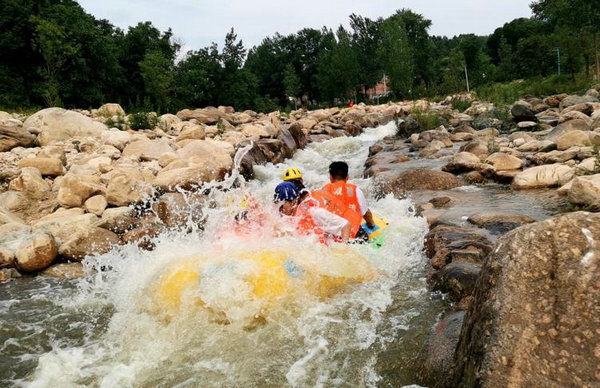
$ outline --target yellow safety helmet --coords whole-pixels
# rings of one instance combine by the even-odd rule
[[[282,177],[283,181],[287,181],[296,179],[300,179],[302,178],[302,174],[300,173],[299,169],[292,167],[285,170]]]

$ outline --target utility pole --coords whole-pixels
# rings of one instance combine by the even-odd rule
[[[469,79],[468,76],[467,66],[465,64],[465,68],[464,66],[466,80],[467,92],[470,93]]]
[[[559,76],[561,73],[560,56],[560,50],[561,49],[557,48],[555,50],[557,54],[557,72]]]

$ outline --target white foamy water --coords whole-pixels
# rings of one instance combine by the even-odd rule
[[[285,168],[292,165],[302,171],[308,188],[318,188],[327,182],[327,167],[332,160],[346,160],[350,166],[351,180],[362,188],[369,197],[370,180],[361,179],[370,144],[395,132],[392,124],[366,131],[357,138],[338,138],[309,146],[281,165],[256,166],[257,179],[226,192],[213,191],[210,195],[214,204],[203,209],[208,218],[203,230],[197,229],[189,233],[173,231],[156,238],[153,252],[141,251],[135,246],[120,247],[105,255],[86,259],[89,277],[73,282],[35,278],[20,284],[14,282],[0,294],[0,318],[9,317],[11,342],[2,344],[10,367],[0,378],[15,384],[39,387],[89,385],[103,387],[126,386],[359,386],[396,385],[396,378],[410,379],[412,367],[403,364],[418,352],[412,336],[426,332],[439,306],[433,306],[425,287],[422,243],[427,227],[424,219],[413,217],[410,201],[386,197],[376,202],[369,199],[371,209],[391,223],[385,231],[386,244],[380,249],[359,245],[338,247],[367,260],[376,275],[367,281],[349,284],[324,297],[301,287],[286,292],[286,297],[269,302],[255,297],[247,279],[256,274],[258,262],[239,259],[244,255],[267,250],[286,253],[286,260],[303,268],[287,270],[292,276],[308,268],[336,273],[340,269],[330,262],[332,251],[312,238],[286,235],[275,238],[268,227],[243,238],[231,233],[232,205],[249,192],[274,218],[273,191]],[[191,258],[206,258],[201,281],[189,300],[202,299],[201,307],[188,303],[174,314],[167,314],[156,305],[156,287],[166,270],[179,267]],[[24,296],[28,293],[40,299],[35,303]],[[18,314],[26,309],[32,310],[26,314]]]

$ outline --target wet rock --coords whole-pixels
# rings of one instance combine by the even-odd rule
[[[534,155],[528,157],[528,159],[539,165],[546,164],[564,163],[577,157],[577,156],[580,151],[579,147],[574,147],[564,151],[559,151],[557,150],[545,153],[538,153]]]
[[[488,154],[488,144],[480,140],[475,140],[461,146],[459,150],[461,152],[468,152],[475,155],[480,158],[480,161],[485,159]]]
[[[600,210],[600,174],[595,174],[595,175],[575,177],[572,182],[568,194],[569,201],[573,204],[577,205],[586,206],[595,210]]]
[[[62,244],[66,240],[70,238],[81,230],[90,227],[98,221],[98,217],[92,214],[84,214],[82,209],[78,208],[68,209],[59,208],[56,212],[41,218],[33,223],[32,227],[34,231],[50,232],[54,237],[58,245]]]
[[[185,195],[181,193],[166,193],[157,202],[153,204],[152,208],[160,220],[169,228],[184,228],[199,224],[203,217],[202,208],[206,201],[206,197],[199,195]]]
[[[495,249],[483,268],[474,293],[474,299],[466,316],[457,350],[454,378],[450,386],[596,386],[598,382],[598,352],[597,345],[600,341],[600,289],[600,266],[598,262],[600,251],[597,243],[600,239],[600,215],[583,212],[576,212],[522,227],[500,238]]]
[[[35,272],[46,268],[54,261],[57,256],[57,247],[56,242],[52,234],[45,232],[39,232],[27,237],[19,246],[15,252],[15,264],[19,270],[30,272]]]
[[[419,383],[432,388],[447,386],[454,362],[454,353],[459,340],[465,314],[464,310],[449,314],[439,321],[431,330],[425,343],[424,360],[421,364],[418,375]]]
[[[58,253],[64,258],[75,261],[80,261],[88,255],[99,254],[103,254],[107,252],[114,246],[120,243],[119,237],[114,233],[105,229],[97,227],[81,228],[61,244]]]
[[[21,160],[18,164],[19,168],[32,167],[37,168],[43,176],[50,176],[54,177],[59,176],[63,174],[63,164],[60,159],[52,158],[43,158],[38,157],[34,158],[25,158]]]
[[[479,157],[475,155],[468,152],[459,152],[453,156],[451,160],[442,168],[443,171],[450,172],[457,174],[470,171],[475,170],[479,172],[485,176],[490,176],[495,172],[492,166],[487,164],[481,163]]]
[[[100,220],[98,220],[95,226],[103,228],[119,234],[123,234],[128,230],[136,227],[139,221],[134,217],[132,209],[125,207],[118,207],[116,208],[109,208],[104,211]]]
[[[487,255],[491,249],[491,242],[477,229],[446,225],[437,225],[432,227],[425,239],[425,252],[427,257],[431,259],[432,268],[439,269],[451,262],[451,252],[459,250],[469,250],[480,253],[483,256]]]
[[[5,269],[0,269],[0,282],[4,282],[8,281],[12,279],[19,278],[22,276],[16,269],[12,268],[3,268]]]
[[[76,279],[81,278],[85,276],[85,272],[82,264],[78,262],[72,263],[61,263],[53,265],[41,272],[41,275],[51,277],[62,279]]]
[[[382,179],[377,179],[376,186],[382,194],[392,193],[397,196],[403,196],[406,190],[447,190],[458,187],[462,185],[462,181],[452,174],[445,172],[423,169],[411,170],[398,173],[390,173]]]
[[[474,290],[476,281],[479,276],[481,269],[480,265],[465,263],[456,263],[452,262],[444,267],[434,275],[434,285],[433,290],[448,294],[450,301],[457,302],[466,297],[472,295]]]
[[[32,146],[36,138],[28,132],[27,129],[20,126],[12,125],[0,125],[0,152],[4,152],[9,151],[16,147],[28,147]]]
[[[145,223],[125,233],[122,238],[123,243],[128,244],[136,244],[139,248],[144,250],[151,251],[155,248],[155,244],[152,241],[152,239],[159,235],[163,230],[163,226],[158,224]]]
[[[453,202],[454,202],[452,198],[447,196],[441,196],[439,197],[432,198],[429,202],[435,207],[433,208],[447,208],[451,206]]]
[[[27,129],[31,128],[35,128],[40,132],[37,138],[37,142],[43,146],[59,141],[69,141],[75,138],[90,137],[99,139],[104,131],[108,130],[107,126],[77,112],[65,110],[61,108],[47,108],[36,113],[31,116],[24,122],[23,127]]]
[[[478,184],[482,184],[486,182],[486,179],[483,174],[478,171],[471,171],[464,175],[464,178],[467,183],[471,185]]]
[[[527,169],[515,176],[512,185],[513,189],[527,189],[545,187],[551,187],[564,185],[574,177],[575,169],[561,164],[553,164],[549,165],[546,165],[534,167]]]
[[[9,185],[9,190],[21,192],[30,198],[41,198],[51,190],[50,185],[43,179],[39,170],[33,167],[23,167],[18,177],[11,181]]]
[[[515,228],[522,226],[522,225],[535,222],[533,218],[521,214],[507,213],[479,213],[473,215],[468,218],[468,221],[473,224],[491,231],[492,233],[501,235]]]
[[[307,137],[303,129],[301,124],[296,122],[297,123],[292,123],[288,128],[288,130],[292,136],[295,142],[298,149],[301,149],[305,147],[307,143]]]

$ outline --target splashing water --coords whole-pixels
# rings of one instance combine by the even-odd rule
[[[385,231],[386,243],[380,250],[364,245],[325,247],[314,238],[293,236],[274,237],[270,230],[257,229],[243,238],[228,231],[235,204],[249,193],[271,217],[277,217],[272,200],[273,189],[287,166],[299,167],[308,188],[318,188],[328,181],[327,168],[332,160],[348,161],[352,181],[360,186],[369,197],[370,181],[361,177],[370,144],[395,132],[392,124],[372,129],[355,138],[337,138],[310,146],[297,152],[294,158],[278,165],[255,166],[257,179],[226,191],[213,189],[210,194],[212,205],[202,209],[207,218],[202,230],[195,228],[190,234],[174,230],[155,238],[156,249],[149,253],[131,245],[116,248],[108,254],[87,259],[85,263],[89,276],[77,281],[61,281],[40,277],[13,282],[0,289],[0,319],[7,321],[0,334],[0,362],[11,366],[0,374],[0,381],[29,386],[64,386],[91,385],[103,387],[124,386],[354,386],[394,385],[414,382],[414,371],[407,360],[414,359],[418,348],[415,339],[427,331],[440,307],[431,301],[425,287],[422,241],[427,229],[424,219],[413,217],[410,201],[386,197],[376,202],[370,198],[370,209],[391,223]],[[186,300],[202,300],[201,307],[190,303],[171,314],[156,308],[156,287],[167,270],[180,267],[191,258],[204,258],[200,286]],[[247,280],[249,276],[256,276],[260,262],[246,257],[264,251],[284,253],[290,281],[283,293],[286,297],[270,302],[257,298]],[[335,274],[345,270],[336,266],[353,255],[364,260],[376,275],[364,281],[352,282],[323,296],[296,285],[295,274],[313,270]],[[224,182],[212,183],[213,187],[227,187],[241,180],[235,173]],[[334,259],[335,248],[348,253]]]

